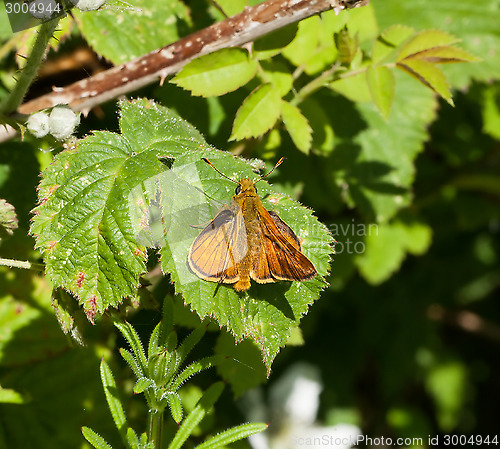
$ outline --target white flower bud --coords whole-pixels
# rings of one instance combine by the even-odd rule
[[[38,112],[33,114],[28,118],[27,123],[27,127],[28,131],[36,137],[41,138],[48,134],[49,130],[49,115],[45,112]]]
[[[72,4],[82,11],[91,11],[99,9],[106,1],[107,0],[70,0]]]
[[[31,15],[36,18],[43,20],[47,20],[58,14],[62,13],[63,9],[59,3],[55,0],[32,0],[28,5],[28,9]]]
[[[66,140],[72,135],[76,127],[80,122],[80,118],[79,114],[75,114],[68,106],[55,106],[49,116],[49,123],[50,133],[58,140]]]

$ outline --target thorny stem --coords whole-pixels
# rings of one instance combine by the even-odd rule
[[[55,18],[41,25],[36,39],[30,54],[15,86],[3,103],[0,106],[0,115],[7,115],[15,111],[21,103],[28,89],[38,72],[38,69],[43,59],[48,43],[57,27],[59,23],[59,18]]]

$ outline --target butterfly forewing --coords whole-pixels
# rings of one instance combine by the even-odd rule
[[[189,252],[188,260],[191,270],[200,277],[207,280],[230,283],[235,282],[238,278],[237,264],[244,258],[248,251],[247,237],[242,213],[238,205],[234,202],[229,206],[224,206],[215,217],[203,230],[193,243]]]

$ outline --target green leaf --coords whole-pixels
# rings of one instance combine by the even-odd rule
[[[274,87],[278,89],[281,97],[283,97],[292,89],[293,85],[293,75],[288,72],[288,68],[284,62],[280,61],[262,61],[261,65],[263,76],[264,81],[272,83]]]
[[[145,377],[141,377],[143,378],[138,379],[134,386],[133,390],[135,394],[139,394],[144,392],[146,389],[151,388],[155,388],[156,384],[153,380]]]
[[[266,382],[267,376],[267,371],[262,359],[258,345],[253,340],[245,340],[236,344],[233,337],[226,333],[221,333],[218,337],[215,349],[215,353],[223,357],[222,361],[216,365],[217,373],[231,386],[235,397],[239,397],[245,392]]]
[[[335,45],[333,37],[335,32],[339,31],[345,24],[346,19],[344,15],[337,16],[331,11],[318,16],[314,16],[299,22],[298,29],[295,37],[292,42],[283,49],[282,54],[293,64],[298,67],[303,68],[308,75],[313,75],[323,70],[334,62],[337,56],[337,49]]]
[[[282,100],[281,116],[286,128],[296,147],[303,153],[308,154],[311,148],[312,136],[312,130],[306,118],[297,106],[293,105],[286,101]]]
[[[220,396],[224,388],[222,381],[214,384],[206,391],[193,410],[189,414],[182,423],[169,446],[168,449],[180,449],[184,443],[189,437],[199,423],[205,416]]]
[[[76,147],[61,153],[55,157],[53,164],[44,171],[39,188],[40,205],[35,210],[31,230],[44,257],[46,272],[56,287],[62,286],[78,298],[90,320],[109,307],[119,305],[124,297],[135,295],[138,284],[138,275],[145,271],[145,244],[150,242],[147,238],[139,239],[143,232],[144,207],[155,194],[155,183],[158,175],[167,169],[158,157],[167,154],[173,155],[190,148],[199,150],[204,141],[197,131],[173,113],[142,99],[131,103],[121,102],[121,135],[107,132],[99,132],[77,142]]]
[[[372,98],[365,73],[359,73],[352,76],[346,76],[345,78],[341,78],[329,84],[330,88],[354,102],[371,102]]]
[[[426,86],[430,87],[432,89],[447,101],[450,105],[454,105],[448,83],[443,72],[437,67],[435,65],[424,60],[416,59],[406,59],[396,64],[398,68],[400,68],[411,75],[416,79]]]
[[[257,70],[258,63],[251,58],[246,50],[238,48],[227,48],[200,57],[187,64],[171,81],[173,83],[189,91],[194,95],[207,97],[224,95],[237,89],[248,83],[254,76]]]
[[[170,0],[166,2],[153,2],[145,0],[134,0],[133,7],[129,8],[123,5],[106,8],[90,13],[85,13],[74,8],[72,11],[86,40],[98,54],[118,65],[126,62],[176,41],[186,33],[186,24],[191,24],[189,9],[179,0]],[[179,32],[184,29],[184,33]]]
[[[440,428],[444,431],[448,432],[457,427],[466,400],[467,388],[467,379],[468,375],[466,367],[462,362],[457,361],[440,364],[431,369],[426,380],[426,388],[435,401],[437,409],[437,417]]]
[[[100,367],[101,380],[102,382],[107,402],[115,424],[121,435],[123,440],[126,441],[126,418],[121,401],[118,395],[118,390],[109,365],[102,359]]]
[[[435,64],[448,63],[468,62],[475,61],[479,61],[480,59],[475,57],[467,52],[459,48],[451,46],[444,47],[438,47],[423,51],[415,55],[408,56],[405,60],[418,59],[427,61]]]
[[[366,75],[368,84],[371,94],[373,100],[383,117],[387,119],[394,99],[395,83],[393,73],[387,67],[381,66],[369,66]]]
[[[23,397],[23,395],[12,389],[6,388],[2,388],[4,387],[0,386],[0,403],[21,404],[27,402],[27,398]]]
[[[274,88],[272,84],[265,84],[260,86],[249,95],[238,110],[235,118],[231,135],[230,140],[241,140],[252,137],[257,137],[262,135],[274,126],[279,117],[281,110],[281,98],[278,90]]]
[[[417,34],[401,47],[398,57],[398,62],[409,57],[414,56],[424,51],[440,47],[448,46],[461,40],[458,38],[440,30],[426,30]]]
[[[201,231],[193,225],[206,222],[213,217],[222,204],[229,201],[234,191],[234,184],[220,176],[199,157],[206,157],[224,174],[237,179],[245,177],[257,178],[249,165],[227,153],[207,150],[203,152],[186,153],[176,159],[170,172],[171,180],[162,187],[162,191],[176,192],[170,198],[184,197],[184,201],[174,204],[170,201],[164,208],[170,207],[168,231],[165,235],[166,245],[160,249],[163,272],[170,272],[177,292],[182,294],[186,303],[202,317],[211,316],[222,326],[226,326],[238,341],[244,338],[251,338],[257,342],[268,368],[281,347],[285,344],[292,327],[296,326],[309,307],[318,297],[325,284],[322,278],[329,271],[330,244],[331,238],[326,228],[313,217],[310,211],[291,199],[276,192],[265,182],[259,183],[259,192],[267,209],[277,211],[282,219],[293,229],[302,241],[304,254],[313,262],[319,274],[314,280],[303,282],[284,282],[262,285],[255,284],[247,291],[239,294],[229,285],[201,280],[188,270],[186,262],[190,245]]]
[[[112,446],[111,446],[99,435],[90,428],[88,427],[83,426],[82,429],[82,433],[84,437],[94,448],[99,449],[112,449]]]
[[[139,337],[134,327],[127,322],[123,321],[115,320],[114,324],[120,331],[129,344],[133,352],[134,358],[138,363],[141,369],[142,373],[145,373],[147,362],[143,347]]]
[[[335,184],[343,186],[343,198],[350,207],[357,207],[367,220],[379,223],[386,222],[399,210],[407,206],[411,202],[410,189],[415,173],[414,160],[418,153],[423,150],[424,143],[428,138],[428,127],[436,114],[436,99],[431,90],[423,87],[407,76],[397,70],[395,74],[397,88],[391,113],[385,121],[372,103],[356,103],[352,106],[342,110],[342,124],[350,130],[347,134],[337,134],[336,146],[329,160],[329,168],[334,173]],[[345,102],[332,98],[333,107],[344,107]],[[337,133],[345,133],[342,128]],[[337,167],[343,168],[340,172]]]
[[[373,47],[372,56],[373,63],[380,63],[386,61],[396,60],[396,54],[399,50],[399,46],[411,36],[415,32],[413,28],[403,25],[398,24],[391,26],[382,33],[375,42]]]
[[[190,364],[182,371],[181,371],[172,384],[171,387],[174,391],[179,389],[187,380],[197,374],[203,370],[207,369],[215,365],[221,361],[221,357],[217,356],[212,356],[201,359]]]
[[[120,347],[119,351],[122,356],[129,366],[130,366],[134,373],[137,378],[143,377],[144,373],[142,369],[139,365],[137,361],[132,354],[132,353],[125,349],[121,348]]]
[[[183,409],[180,397],[177,392],[172,392],[174,393],[169,392],[166,397],[168,402],[172,417],[177,424],[181,422],[183,415]]]
[[[403,22],[407,25],[419,30],[436,28],[455,36],[462,41],[461,46],[468,52],[474,55],[489,55],[479,64],[460,64],[446,67],[446,74],[452,86],[458,89],[464,89],[473,80],[489,81],[493,79],[497,79],[500,72],[500,58],[497,50],[500,46],[500,36],[498,32],[498,0],[483,0],[479,9],[476,2],[468,0],[442,0],[432,3],[427,0],[417,0],[409,2],[402,2],[398,0],[387,0],[383,2],[373,2],[372,6],[375,11],[378,23],[382,29],[394,24]]]
[[[13,234],[14,230],[18,228],[18,219],[13,206],[3,199],[0,199],[0,241],[7,236],[11,236]]]
[[[268,424],[262,423],[249,423],[234,427],[218,434],[210,438],[201,444],[196,446],[196,449],[216,449],[236,441],[241,440],[249,436],[263,431],[267,429]]]
[[[160,349],[159,344],[161,329],[162,325],[160,321],[155,327],[152,333],[151,334],[148,346],[148,360],[154,355],[158,353]]]
[[[346,25],[345,27],[335,34],[335,44],[337,48],[338,52],[338,61],[342,64],[349,66],[353,60],[357,52],[359,47],[358,36],[350,34]]]
[[[139,439],[136,433],[133,429],[129,427],[127,430],[126,437],[127,435],[127,441],[131,449],[140,449],[140,444]]]
[[[395,271],[399,269],[405,257],[407,252],[417,255],[423,254],[429,248],[431,241],[431,229],[426,225],[419,223],[414,223],[408,224],[401,222],[396,222],[391,224],[384,224],[378,225],[377,232],[371,232],[365,237],[364,252],[356,257],[356,262],[363,277],[369,282],[376,285],[386,281]]]
[[[177,349],[177,353],[179,357],[179,366],[183,362],[191,351],[204,335],[206,331],[206,325],[202,324],[191,332],[183,341]]]
[[[283,55],[293,64],[298,67],[306,64],[314,53],[319,43],[319,31],[321,27],[321,20],[319,16],[313,16],[299,22],[295,38],[293,40],[283,51]]]
[[[500,89],[498,85],[493,85],[485,88],[481,101],[483,122],[483,131],[495,139],[500,140]]]
[[[224,12],[228,17],[230,17],[239,13],[242,12],[247,4],[247,0],[217,0],[217,4]]]
[[[271,58],[281,52],[282,48],[289,44],[295,37],[297,30],[297,23],[293,23],[265,35],[254,41],[253,48],[253,52],[256,58],[260,60]]]
[[[327,155],[333,151],[335,144],[335,132],[331,121],[336,119],[334,114],[332,118],[332,115],[328,109],[328,113],[323,106],[313,97],[308,97],[305,101],[301,103],[301,109],[304,115],[307,119],[311,127],[314,131],[312,135],[312,149],[319,154]]]

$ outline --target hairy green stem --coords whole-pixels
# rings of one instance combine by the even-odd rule
[[[16,110],[23,100],[28,89],[38,72],[39,67],[43,59],[48,43],[59,23],[59,18],[56,18],[41,24],[37,37],[26,63],[14,88],[2,104],[0,104],[0,115],[8,115]]]
[[[44,268],[42,264],[27,262],[29,261],[21,261],[12,259],[8,259],[0,258],[0,266],[7,266],[11,268],[20,268],[33,270],[42,272]]]
[[[162,440],[163,418],[163,410],[160,411],[156,409],[157,410],[149,410],[149,436],[148,440],[154,443],[154,449],[161,449]]]

